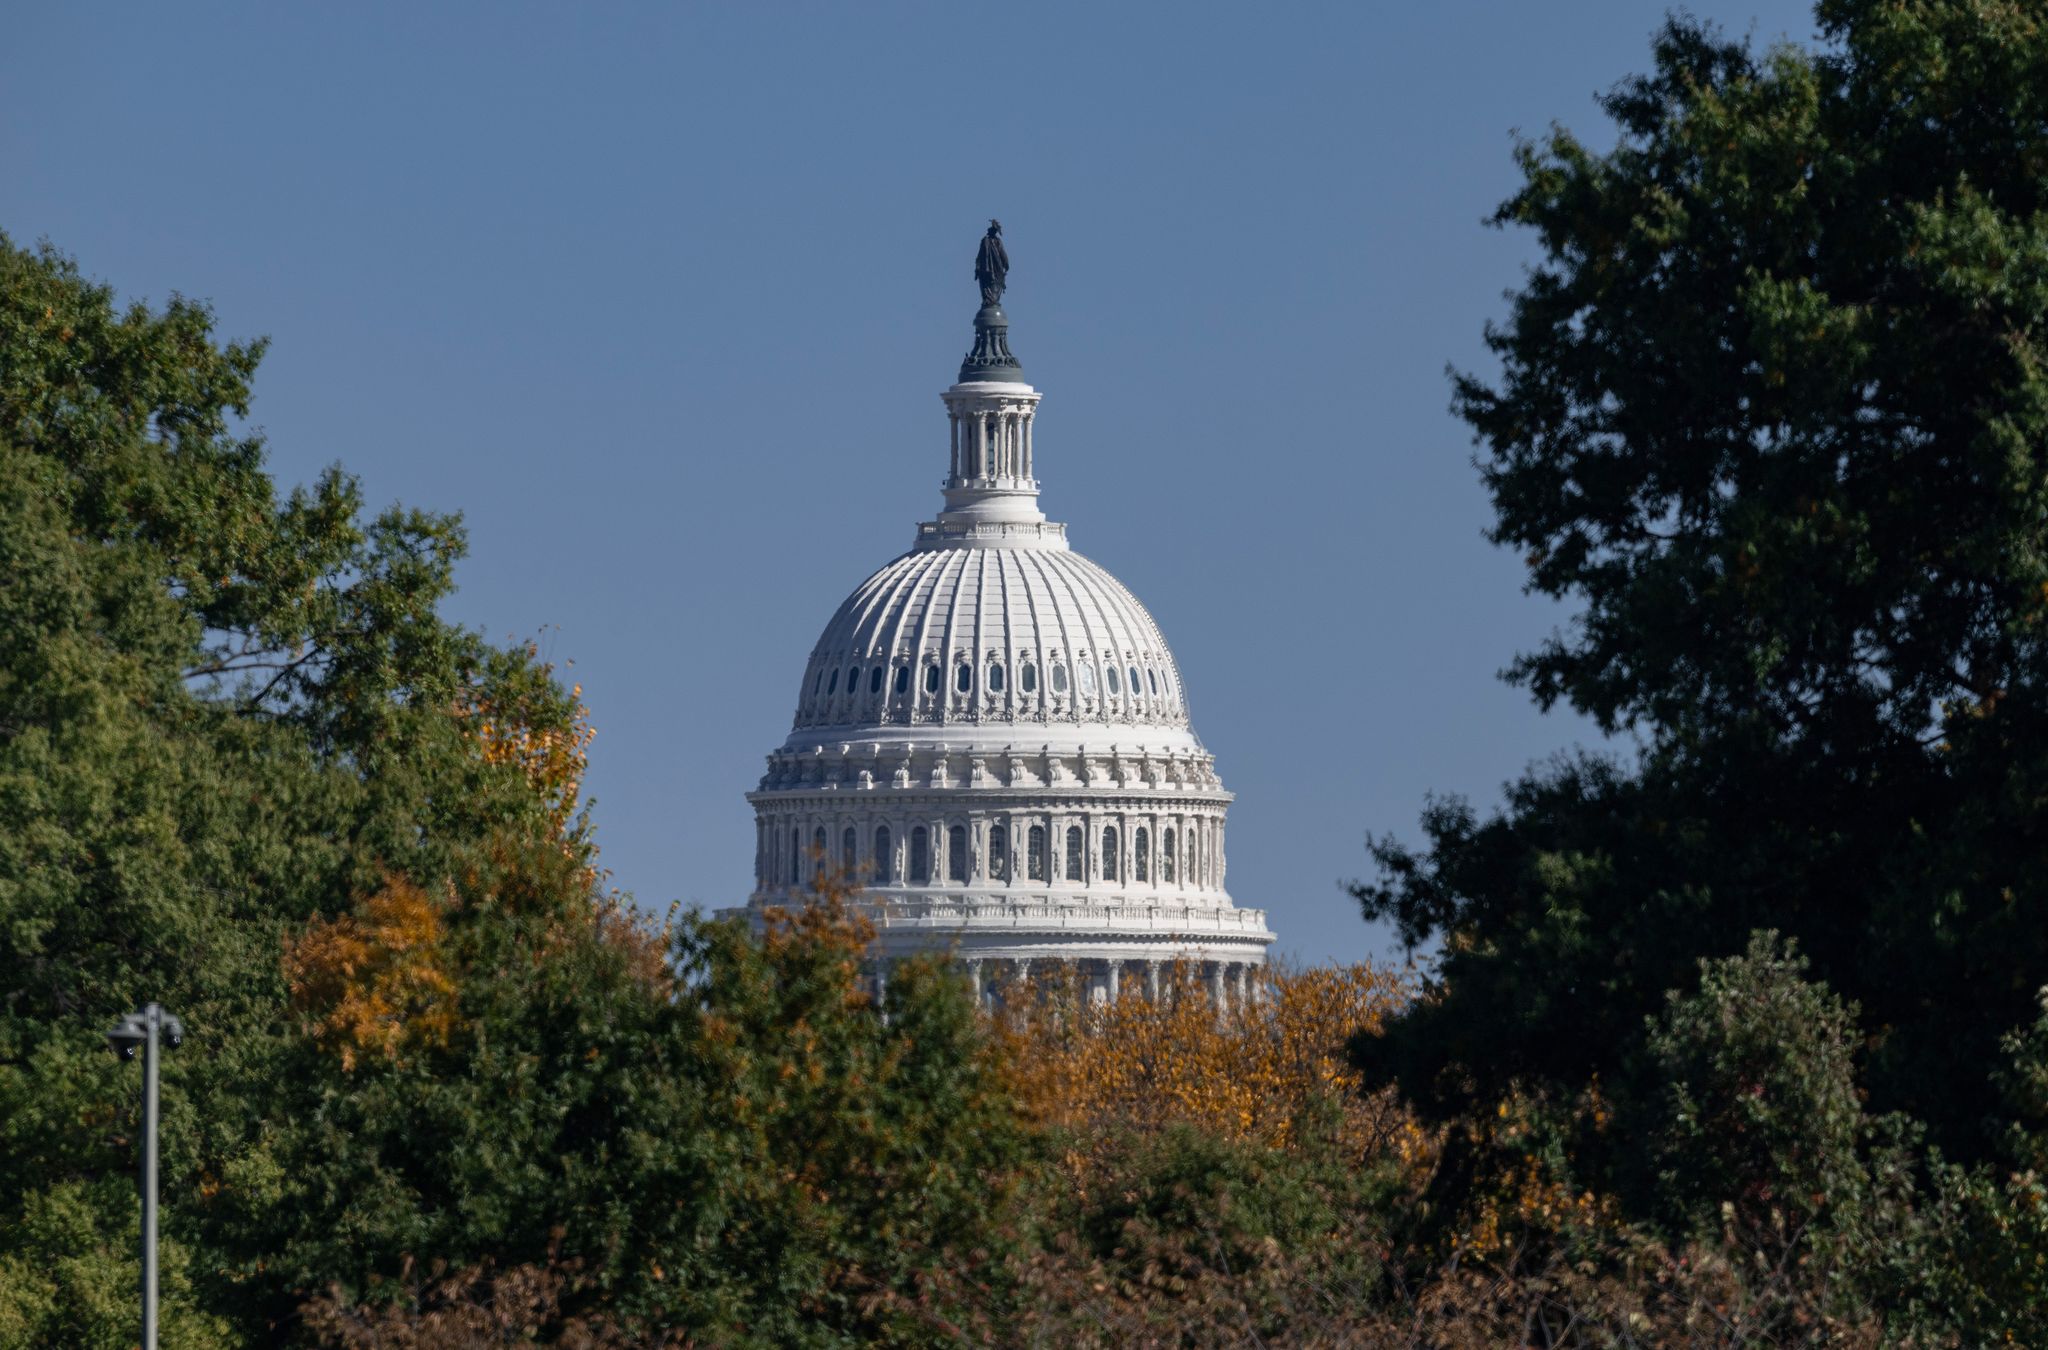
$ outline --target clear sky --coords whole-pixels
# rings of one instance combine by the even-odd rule
[[[1179,660],[1198,730],[1232,790],[1229,886],[1239,903],[1266,907],[1283,951],[1312,961],[1387,952],[1338,885],[1367,869],[1366,832],[1414,833],[1426,793],[1456,791],[1488,804],[1523,766],[1590,736],[1495,678],[1512,655],[1570,616],[1520,592],[1521,567],[1480,537],[1488,516],[1465,428],[1447,413],[1446,363],[1486,370],[1481,334],[1530,256],[1528,240],[1480,223],[1515,183],[1511,136],[1559,121],[1607,145],[1594,94],[1644,66],[1661,6],[1627,1],[1352,4],[34,6],[14,16],[0,58],[0,226],[21,243],[45,236],[132,298],[207,297],[226,335],[273,338],[253,408],[284,484],[341,461],[372,500],[462,511],[473,545],[451,613],[499,638],[534,635],[583,682],[598,730],[590,775],[604,860],[644,905],[736,903],[748,890],[754,843],[745,792],[788,727],[809,648],[839,601],[936,511],[946,435],[939,397],[971,339],[974,243],[991,215],[1006,226],[1013,345],[1044,398],[1035,437],[1044,508],[1152,609]],[[1779,0],[1698,0],[1693,11],[1762,42],[1811,36],[1808,10]]]

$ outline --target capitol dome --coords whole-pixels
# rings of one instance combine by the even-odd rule
[[[913,546],[858,585],[827,622],[800,679],[792,728],[750,799],[757,817],[756,887],[746,912],[802,903],[822,878],[843,875],[861,887],[858,903],[876,923],[879,961],[931,949],[950,951],[972,970],[977,987],[1039,959],[1077,962],[1094,995],[1113,998],[1127,978],[1157,989],[1162,963],[1184,960],[1202,967],[1218,999],[1238,994],[1273,940],[1261,911],[1235,907],[1225,889],[1224,820],[1230,798],[1192,727],[1181,675],[1157,623],[1132,593],[1101,566],[1069,548],[1064,527],[1039,512],[1033,428],[1039,398],[1008,346],[1008,321],[999,303],[1008,260],[993,226],[976,267],[984,301],[959,379],[942,393],[950,424],[943,511],[919,527]]]

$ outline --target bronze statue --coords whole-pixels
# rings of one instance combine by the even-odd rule
[[[993,306],[999,303],[1004,291],[1009,262],[1001,237],[1000,221],[992,219],[980,245],[975,266],[975,278],[979,286],[983,306]]]

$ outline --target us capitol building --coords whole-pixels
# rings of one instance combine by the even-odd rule
[[[1009,263],[997,223],[991,222],[975,265],[982,296],[972,348],[943,398],[948,422],[943,508],[906,551],[860,583],[823,628],[801,680],[793,726],[750,795],[757,819],[756,884],[745,913],[803,904],[820,876],[842,872],[862,888],[854,904],[875,923],[878,970],[893,958],[933,949],[953,952],[983,994],[1032,961],[1075,962],[1092,998],[1114,998],[1135,980],[1156,993],[1164,966],[1194,962],[1218,1002],[1244,999],[1249,968],[1263,963],[1273,938],[1261,911],[1236,907],[1226,891],[1225,815],[1231,799],[1190,723],[1186,688],[1157,623],[1122,583],[1068,545],[1066,529],[1039,511],[1033,426],[1040,397],[1011,351],[1001,299]]]

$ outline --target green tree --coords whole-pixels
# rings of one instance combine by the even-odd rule
[[[1526,555],[1532,589],[1579,605],[1572,624],[1511,668],[1544,707],[1563,700],[1642,746],[1634,763],[1582,756],[1533,771],[1487,821],[1456,800],[1431,805],[1423,850],[1375,839],[1381,878],[1356,888],[1366,914],[1442,944],[1442,989],[1357,1052],[1441,1112],[1500,1098],[1514,1084],[1619,1084],[1666,989],[1690,987],[1698,958],[1734,953],[1757,927],[1794,937],[1822,980],[1860,1007],[1874,1106],[1911,1110],[1956,1154],[1981,1156],[1998,1098],[1988,1070],[2004,1031],[2025,1020],[2048,948],[2048,365],[2048,26],[2033,6],[1980,2],[1823,0],[1821,48],[1756,51],[1681,19],[1657,39],[1654,70],[1602,99],[1620,138],[1602,153],[1561,128],[1519,151],[1524,182],[1495,220],[1532,229],[1543,255],[1490,339],[1500,376],[1457,376],[1455,405],[1477,434],[1499,542]]]
[[[64,257],[0,240],[0,723],[0,1271],[0,1344],[126,1345],[133,1334],[137,1074],[108,1055],[100,1035],[118,1014],[154,997],[179,1011],[193,1039],[165,1065],[166,1335],[171,1344],[218,1344],[225,1317],[248,1326],[263,1265],[230,1258],[211,1238],[216,1209],[265,1202],[248,1160],[269,1124],[268,1093],[296,1032],[279,957],[286,935],[313,918],[347,912],[387,869],[437,876],[481,838],[548,814],[517,765],[492,762],[456,710],[484,698],[520,702],[535,725],[566,721],[574,702],[521,652],[499,652],[435,616],[463,542],[455,520],[396,509],[364,522],[357,485],[337,471],[280,501],[262,466],[262,441],[239,429],[262,344],[216,344],[206,308],[183,300],[124,309]]]

